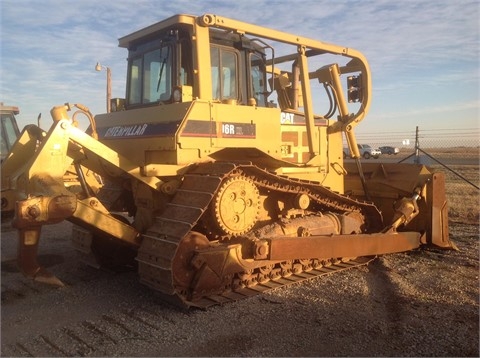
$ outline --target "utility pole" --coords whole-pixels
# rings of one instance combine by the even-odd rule
[[[111,113],[111,70],[110,68],[106,66],[102,66],[98,61],[95,68],[96,71],[101,71],[102,69],[106,69],[107,76],[106,91],[106,105],[107,113]]]
[[[415,156],[414,163],[416,164],[420,164],[419,147],[419,127],[417,126],[416,125],[415,143]]]

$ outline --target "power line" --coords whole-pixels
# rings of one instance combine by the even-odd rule
[[[458,128],[440,129],[422,129],[420,126],[419,129],[421,131],[449,131],[449,132],[462,130],[463,131],[480,131],[480,128]]]

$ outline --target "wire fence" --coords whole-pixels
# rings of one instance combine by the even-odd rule
[[[480,128],[446,129],[439,129],[431,130],[418,127],[411,131],[399,132],[381,132],[367,135],[357,134],[357,142],[363,144],[368,144],[373,148],[379,148],[387,146],[398,148],[399,152],[394,155],[389,155],[384,151],[379,159],[401,162],[425,164],[435,170],[444,172],[446,177],[446,190],[449,208],[449,219],[454,222],[461,222],[479,225],[480,219]]]
[[[415,149],[415,140],[417,137],[421,147],[442,148],[471,147],[479,149],[480,145],[480,128],[466,128],[444,129],[424,129],[419,126],[408,131],[395,131],[368,133],[369,134],[356,133],[358,143],[364,143],[379,147],[382,146],[395,146],[405,150],[411,149]]]

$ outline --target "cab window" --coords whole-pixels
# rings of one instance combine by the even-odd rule
[[[238,99],[238,83],[237,76],[238,60],[236,52],[219,47],[213,46],[211,49],[211,62],[212,84],[212,97],[219,100],[232,99]]]
[[[16,123],[15,118],[12,114],[2,113],[1,116],[1,124],[0,133],[1,131],[0,151],[2,158],[2,160],[11,149],[16,140],[20,133],[19,132],[18,127]]]
[[[256,54],[251,54],[250,67],[250,71],[252,87],[252,95],[255,99],[258,106],[265,106],[267,97],[266,78],[266,72],[264,59],[260,56]]]
[[[146,52],[141,57],[131,60],[130,73],[129,104],[145,104],[162,101],[166,101],[170,100],[172,88],[172,69],[173,65],[172,56],[173,52],[170,45],[166,45],[156,49]]]

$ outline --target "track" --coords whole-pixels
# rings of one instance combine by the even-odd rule
[[[317,183],[280,177],[252,165],[236,165],[232,163],[210,163],[200,165],[184,177],[184,180],[173,199],[145,235],[137,257],[140,281],[164,295],[166,299],[180,305],[204,307],[252,296],[270,289],[301,281],[328,273],[364,264],[369,261],[366,259],[349,262],[341,262],[337,260],[311,260],[307,263],[298,261],[275,263],[275,267],[257,268],[252,272],[237,273],[231,277],[225,277],[221,279],[223,286],[208,291],[201,299],[193,301],[189,298],[188,286],[179,287],[177,269],[174,262],[180,246],[188,239],[193,250],[206,247],[188,237],[208,208],[211,201],[224,179],[234,174],[242,174],[254,181],[256,186],[262,189],[279,193],[305,193],[319,210],[343,212],[359,212],[370,221],[370,226],[377,229],[381,224],[381,215],[372,204],[360,202],[333,192]],[[192,277],[184,280],[190,281]]]
[[[200,308],[207,308],[214,305],[227,303],[254,296],[265,292],[269,290],[300,282],[317,277],[345,270],[351,268],[365,265],[372,261],[375,257],[363,257],[351,261],[332,263],[328,266],[324,266],[320,268],[309,271],[301,272],[284,277],[281,277],[275,280],[269,280],[263,283],[258,283],[255,281],[247,287],[243,287],[228,291],[218,295],[212,295],[206,296],[199,300],[191,303]]]

